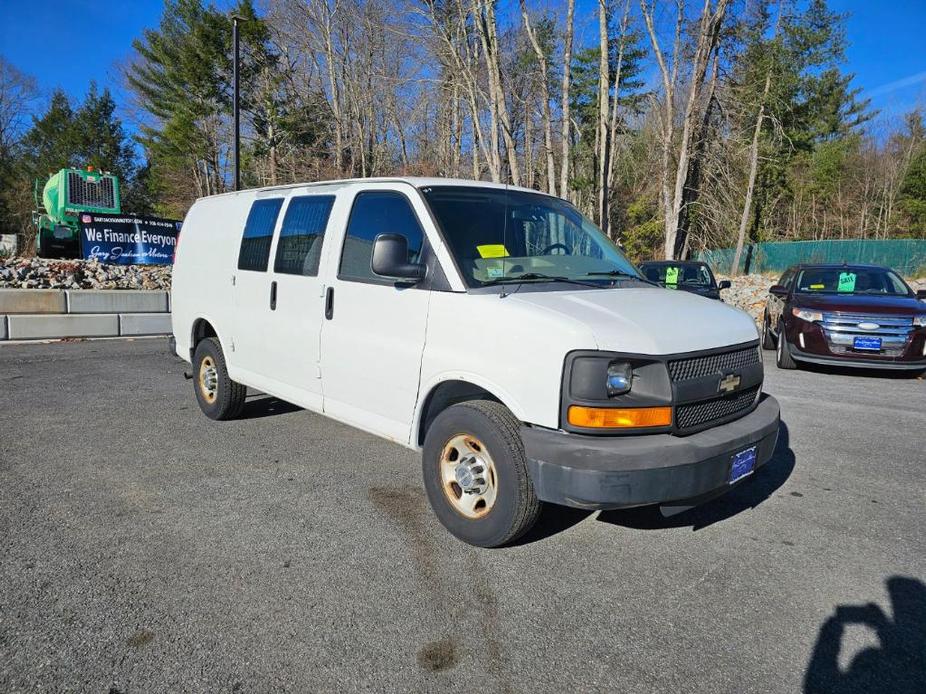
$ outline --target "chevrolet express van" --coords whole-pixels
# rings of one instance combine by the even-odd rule
[[[198,199],[188,213],[177,249],[172,288],[173,333],[177,354],[191,363],[195,394],[202,411],[212,419],[231,419],[241,412],[248,386],[421,452],[424,485],[434,513],[452,534],[474,545],[497,546],[513,541],[535,523],[543,501],[594,510],[656,504],[686,508],[717,495],[747,477],[772,457],[779,429],[779,404],[762,392],[763,370],[756,326],[746,313],[694,294],[666,290],[646,281],[613,243],[568,202],[533,190],[462,180],[402,178],[350,180],[250,190]]]

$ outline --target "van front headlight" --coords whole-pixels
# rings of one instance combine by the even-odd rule
[[[609,397],[614,397],[625,394],[631,391],[632,387],[633,371],[631,364],[627,362],[617,361],[609,364],[607,370],[606,388]]]

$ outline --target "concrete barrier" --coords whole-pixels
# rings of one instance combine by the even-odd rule
[[[0,289],[0,314],[56,314],[67,313],[67,301],[64,291],[51,289]]]
[[[162,335],[171,333],[170,292],[142,290],[68,290],[0,289],[0,341],[56,339],[72,337],[108,337]]]
[[[162,335],[171,333],[171,315],[167,313],[121,313],[119,317],[119,335],[124,336]]]
[[[92,314],[74,315],[63,314],[59,315],[8,315],[8,339],[15,340],[42,339],[55,339],[67,337],[107,337],[119,335],[119,316],[115,314]]]
[[[132,290],[67,290],[67,313],[73,314],[96,313],[165,313],[169,311],[168,292],[164,291]]]

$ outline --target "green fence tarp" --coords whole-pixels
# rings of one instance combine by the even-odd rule
[[[739,272],[778,274],[791,266],[802,263],[854,263],[884,265],[893,268],[902,275],[913,278],[926,276],[926,240],[905,239],[883,240],[849,239],[837,240],[781,242],[752,244],[744,248],[739,265]],[[709,264],[716,273],[730,274],[735,248],[699,251],[697,259]]]

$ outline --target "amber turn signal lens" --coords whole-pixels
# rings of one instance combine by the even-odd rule
[[[585,428],[621,428],[644,427],[658,427],[670,425],[672,416],[671,407],[623,408],[597,408],[572,405],[568,410],[567,418],[570,425]]]

